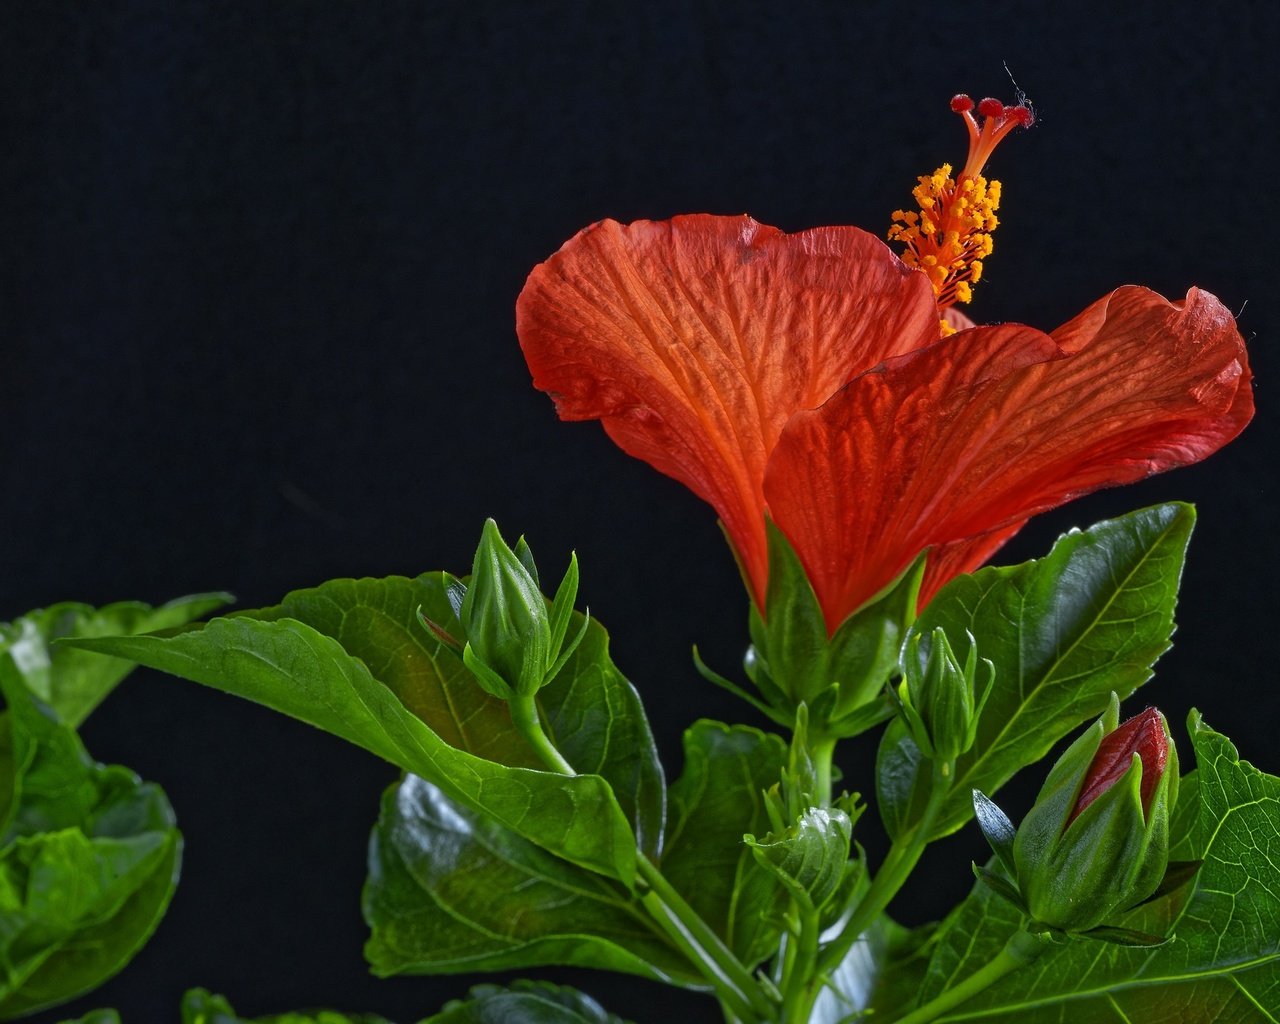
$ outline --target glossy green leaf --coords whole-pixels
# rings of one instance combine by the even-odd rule
[[[8,650],[27,687],[66,724],[75,728],[135,666],[127,661],[102,657],[55,642],[63,638],[133,635],[182,625],[211,613],[231,600],[230,594],[214,593],[188,596],[154,607],[138,602],[121,602],[98,608],[74,602],[62,603],[27,613],[12,622],[0,625],[0,651]]]
[[[639,849],[656,856],[662,846],[666,809],[665,778],[647,718],[636,690],[615,666],[608,653],[609,636],[596,619],[589,620],[584,636],[562,669],[538,694],[544,725],[559,750],[577,771],[595,773],[606,779],[632,826]],[[571,639],[580,630],[584,618],[575,612],[568,632]]]
[[[442,573],[428,573],[411,580],[403,577],[332,581],[316,588],[292,592],[279,606],[245,614],[263,621],[293,618],[338,641],[347,653],[364,662],[374,676],[449,746],[510,767],[543,768],[542,762],[512,726],[506,704],[484,692],[453,652],[419,623],[418,612],[459,636],[463,634],[449,595],[450,578]],[[538,694],[543,723],[560,751],[579,773],[599,775],[608,781],[644,852],[655,853],[660,849],[665,807],[665,779],[639,695],[610,659],[608,634],[598,622],[574,613],[567,632],[572,638],[586,625],[586,634],[562,669]]]
[[[1060,738],[1104,709],[1113,690],[1124,699],[1151,676],[1153,662],[1169,647],[1180,574],[1195,515],[1191,505],[1172,503],[1137,511],[1061,537],[1048,556],[1016,566],[984,569],[951,581],[929,604],[909,633],[928,635],[941,626],[951,638],[972,634],[982,655],[994,663],[995,683],[981,716],[975,746],[957,760],[953,788],[934,831],[936,837],[956,830],[972,816],[971,791],[978,788],[990,797],[1017,771],[1041,759]],[[901,820],[908,822],[920,804],[919,751],[902,730],[888,729],[879,756],[878,773],[894,780],[900,805],[911,808]],[[918,791],[905,802],[901,797],[912,779]]]
[[[192,989],[185,994],[181,1006],[181,1024],[390,1024],[384,1018],[370,1014],[349,1014],[326,1010],[316,1010],[269,1015],[249,1019],[238,1016],[230,1004],[225,998],[202,989]]]
[[[167,800],[157,786],[141,783],[128,769],[98,765],[88,757],[73,730],[58,722],[51,711],[34,698],[8,654],[0,654],[0,684],[7,706],[0,720],[9,753],[2,783],[10,798],[0,848],[0,1018],[7,1019],[67,1000],[92,989],[120,970],[151,934],[165,910],[176,882],[181,843]]]
[[[1253,1024],[1280,1019],[1280,779],[1263,773],[1239,757],[1229,740],[1205,727],[1194,712],[1188,725],[1198,764],[1197,783],[1185,778],[1172,828],[1181,835],[1173,847],[1176,858],[1204,860],[1194,881],[1113,921],[1116,926],[1151,935],[1173,935],[1172,941],[1155,948],[1135,948],[1082,939],[1049,949],[1038,961],[1010,975],[941,1020],[1029,1024],[1097,1024],[1207,1022]],[[979,884],[949,923],[933,956],[922,990],[922,1002],[971,973],[994,956],[1017,925],[1017,913]]]
[[[472,988],[467,999],[450,1002],[439,1013],[424,1020],[420,1024],[628,1024],[623,1019],[605,1011],[595,1000],[576,990],[548,983],[517,980],[508,988],[491,985],[482,985]]]
[[[449,745],[406,706],[392,689],[372,676],[365,662],[344,650],[339,641],[289,617],[271,623],[238,617],[216,619],[199,628],[173,636],[139,636],[82,643],[265,705],[364,748],[405,770],[429,778],[455,799],[484,810],[520,834],[575,863],[630,883],[636,870],[632,832],[607,783],[598,776],[571,777],[493,762]],[[512,736],[512,761],[527,758]]]
[[[369,873],[363,896],[364,915],[372,933],[364,951],[376,975],[435,974],[499,970],[551,964],[568,964],[618,970],[689,987],[701,986],[695,971],[653,926],[639,902],[619,883],[572,865],[452,800],[430,783],[411,775],[384,793],[381,815],[370,840]]]
[[[883,734],[877,751],[876,778],[877,809],[887,832],[894,840],[904,837],[923,816],[928,801],[931,766],[911,735],[908,727],[901,718],[893,718]]]
[[[110,1009],[100,1009],[91,1011],[79,1018],[64,1020],[59,1024],[121,1024],[121,1019],[117,1011]]]
[[[656,850],[661,841],[663,778],[638,696],[608,658],[606,633],[593,622],[575,654],[538,698],[565,755],[583,775],[568,779],[539,770],[542,764],[512,727],[506,705],[483,691],[453,652],[420,624],[417,611],[448,629],[457,625],[443,573],[430,573],[416,579],[340,580],[290,595],[277,607],[224,619],[169,637],[128,638],[82,642],[91,648],[132,657],[162,669],[258,701],[352,741],[410,771],[431,778],[458,799],[491,812],[515,830],[574,861],[631,880],[634,842],[624,812],[647,849]]]
[[[671,811],[667,842],[661,866],[664,876],[743,961],[753,966],[775,949],[779,933],[776,920],[786,893],[773,875],[758,863],[743,839],[745,833],[762,834],[770,828],[762,792],[779,781],[787,762],[787,747],[779,737],[751,728],[699,720],[684,735],[685,769],[670,791]]]

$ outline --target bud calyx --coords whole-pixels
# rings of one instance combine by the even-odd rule
[[[1023,820],[1010,844],[1005,831],[987,828],[996,815],[979,815],[979,824],[1015,880],[1018,903],[1035,923],[1050,929],[1106,937],[1105,920],[1149,898],[1161,884],[1168,862],[1168,821],[1176,798],[1178,778],[1177,756],[1163,716],[1153,708],[1119,725],[1119,700],[1113,695],[1110,709],[1068,748],[1052,769],[1032,809]],[[975,803],[988,800],[975,793]]]
[[[581,641],[587,627],[586,617],[573,637],[567,638],[578,588],[577,556],[571,556],[569,567],[551,603],[542,595],[533,556],[522,537],[513,550],[505,543],[495,522],[487,519],[468,582],[450,579],[448,593],[463,630],[462,659],[485,690],[502,699],[531,696],[557,674]]]
[[[907,642],[902,661],[903,677],[896,690],[897,702],[905,724],[923,755],[938,762],[950,762],[971,748],[975,742],[980,714],[994,684],[994,664],[984,658],[986,680],[980,695],[977,690],[978,659],[976,641],[967,631],[968,651],[962,667],[943,629],[939,626],[928,635],[929,646],[922,652],[923,633],[914,633]]]

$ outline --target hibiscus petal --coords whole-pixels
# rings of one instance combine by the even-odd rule
[[[924,607],[944,584],[957,575],[974,571],[983,565],[1010,539],[1026,524],[1026,518],[971,538],[939,544],[933,547],[929,553],[918,597],[919,607]]]
[[[823,228],[789,235],[745,217],[693,215],[662,222],[602,222],[584,230],[531,274],[517,303],[517,331],[536,386],[551,394],[563,419],[600,419],[618,446],[690,487],[717,510],[760,599],[767,578],[763,485],[766,462],[788,418],[799,410],[815,408],[848,380],[887,358],[928,344],[937,338],[937,312],[925,277],[908,269],[875,237],[851,226]]]
[[[1050,336],[1016,325],[974,328],[862,375],[818,410],[799,414],[788,424],[769,465],[765,487],[771,513],[808,570],[832,629],[928,546],[943,545],[944,562],[929,578],[932,590],[1004,541],[1024,519],[1079,495],[1202,459],[1238,434],[1253,413],[1245,349],[1230,314],[1212,295],[1192,289],[1184,303],[1173,303],[1146,289],[1127,286],[1108,295]]]

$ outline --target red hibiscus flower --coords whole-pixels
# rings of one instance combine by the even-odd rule
[[[582,231],[532,272],[517,302],[517,331],[536,386],[552,395],[563,420],[599,419],[618,446],[685,484],[713,506],[722,520],[760,606],[768,577],[766,516],[787,536],[814,587],[830,632],[929,548],[921,603],[953,576],[979,567],[1032,516],[1083,494],[1202,459],[1237,435],[1253,414],[1245,346],[1229,313],[1215,297],[1196,289],[1174,302],[1141,287],[1119,287],[1049,334],[1018,323],[939,330],[940,309],[949,324],[967,324],[947,307],[965,300],[988,252],[999,192],[977,174],[992,144],[1018,117],[990,117],[980,132],[960,97],[953,104],[971,126],[971,158],[956,184],[947,166],[920,182],[921,215],[896,214],[895,236],[909,243],[905,262],[874,236],[854,227],[827,227],[789,234],[742,217],[695,215],[624,225],[606,220]],[[994,191],[986,206],[957,202]]]

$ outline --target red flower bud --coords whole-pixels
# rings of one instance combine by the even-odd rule
[[[1134,752],[1138,754],[1142,762],[1140,793],[1143,810],[1149,816],[1152,797],[1157,784],[1165,772],[1168,756],[1168,734],[1163,716],[1156,708],[1149,708],[1120,725],[1102,740],[1087,771],[1076,803],[1068,819],[1068,824],[1096,799],[1112,786],[1129,770]]]

